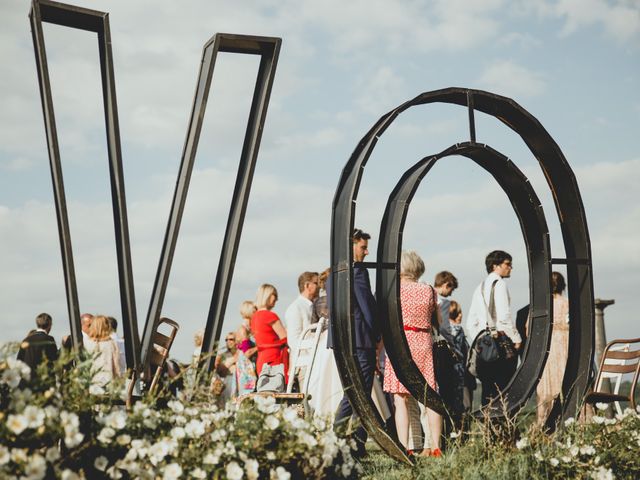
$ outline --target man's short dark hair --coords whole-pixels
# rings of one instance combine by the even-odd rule
[[[312,272],[306,271],[301,274],[300,275],[298,279],[298,285],[299,291],[301,294],[304,290],[306,283],[311,282],[314,278],[318,279],[319,274],[316,272]]]
[[[111,316],[107,317],[108,320],[111,328],[113,332],[115,332],[117,331],[118,323],[117,319]]]
[[[371,238],[370,234],[369,234],[358,228],[355,228],[352,235],[352,239],[353,243],[357,243],[361,240],[368,240]]]
[[[457,279],[451,272],[447,271],[441,271],[436,274],[434,281],[434,287],[439,287],[447,284],[453,289],[458,288],[458,283]]]
[[[512,256],[506,252],[500,250],[496,250],[491,252],[486,256],[485,263],[487,273],[493,273],[493,267],[500,265],[504,262],[508,260],[508,261],[512,261]]]
[[[45,313],[40,313],[36,318],[36,326],[40,329],[47,330],[51,328],[52,322],[52,318],[49,314]]]

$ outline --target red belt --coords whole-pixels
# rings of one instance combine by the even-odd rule
[[[422,328],[418,327],[410,326],[408,325],[404,325],[404,330],[408,331],[423,332],[427,333],[431,333],[431,327]]]

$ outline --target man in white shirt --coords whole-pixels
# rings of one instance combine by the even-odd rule
[[[497,249],[488,254],[485,260],[485,264],[488,275],[484,281],[475,289],[465,325],[467,337],[471,343],[480,332],[489,326],[489,322],[494,323],[491,319],[490,308],[493,295],[493,317],[497,334],[504,335],[512,342],[516,351],[520,348],[522,340],[516,328],[511,310],[509,293],[505,278],[509,278],[513,267],[511,254]],[[489,373],[482,381],[482,406],[486,405],[504,389],[515,372],[517,365],[517,357],[515,354],[512,359],[499,359]]]
[[[318,272],[303,272],[298,279],[298,286],[300,294],[290,305],[285,312],[285,320],[287,332],[287,341],[294,356],[300,340],[302,333],[311,323],[313,306],[313,301],[317,296],[319,291],[318,284]]]

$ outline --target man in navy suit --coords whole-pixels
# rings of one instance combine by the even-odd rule
[[[49,335],[52,325],[52,317],[46,313],[41,313],[36,318],[36,330],[31,332],[22,342],[17,355],[17,359],[23,361],[31,368],[33,377],[38,366],[46,357],[50,361],[54,361],[58,358],[58,354],[55,339]]]
[[[364,380],[365,391],[370,393],[372,389],[376,367],[376,348],[380,340],[380,330],[375,299],[372,293],[369,274],[366,268],[357,265],[353,271],[353,289],[355,298],[354,307],[354,320],[356,357]],[[353,247],[353,262],[363,262],[368,253],[368,242],[370,235],[359,229],[355,229],[352,237]],[[352,416],[353,410],[345,393],[338,407],[335,418],[336,425]],[[365,452],[365,445],[367,437],[366,429],[361,425],[354,434],[357,445],[357,455],[362,456]],[[329,334],[329,347],[332,348],[332,338]]]

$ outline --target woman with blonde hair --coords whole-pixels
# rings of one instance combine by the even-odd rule
[[[433,361],[432,344],[432,328],[441,324],[440,311],[437,307],[437,296],[432,285],[417,282],[425,271],[424,262],[415,251],[403,251],[401,256],[400,293],[401,309],[406,339],[415,363],[431,388],[437,390]],[[398,379],[388,357],[385,359],[384,382],[384,391],[392,393],[394,398],[396,427],[399,439],[406,448],[412,448],[414,424],[411,412],[413,399],[407,390]],[[420,402],[421,421],[425,436],[422,455],[440,456],[440,437],[442,429],[442,417],[434,411],[424,407]],[[432,318],[435,314],[438,325],[432,325]]]
[[[278,299],[278,293],[275,287],[269,284],[263,284],[258,288],[255,305],[258,310],[252,315],[250,324],[256,343],[258,354],[256,365],[256,371],[259,376],[264,364],[276,365],[284,364],[284,374],[286,380],[288,378],[287,373],[288,369],[289,357],[287,341],[287,332],[283,324],[275,312],[272,311]]]
[[[103,387],[107,385],[112,379],[120,377],[124,372],[120,371],[119,360],[119,349],[116,343],[111,337],[112,329],[108,317],[102,315],[98,315],[93,318],[88,334],[89,338],[85,340],[85,348],[92,357],[94,362],[93,369],[96,372],[92,379],[92,384]]]

